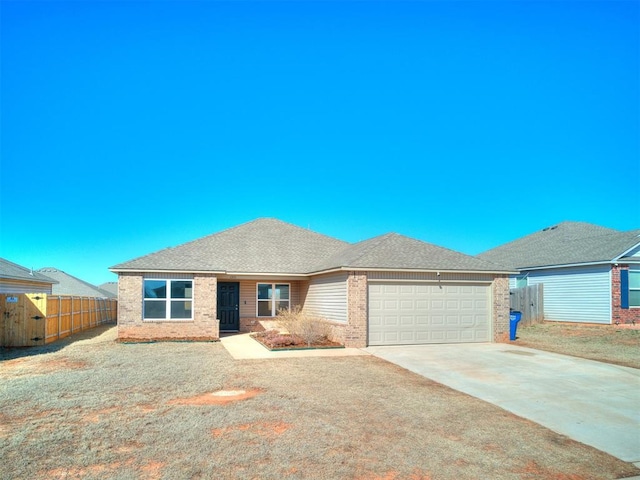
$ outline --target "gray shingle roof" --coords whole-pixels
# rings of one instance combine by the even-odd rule
[[[397,234],[388,234],[355,244],[351,244],[274,219],[263,218],[197,240],[131,260],[111,267],[115,271],[210,271],[244,273],[308,274],[342,267],[351,268],[410,269],[423,270],[453,270],[503,272],[509,269],[493,263]]]
[[[281,273],[296,274],[308,272],[348,244],[339,240],[271,218],[263,218],[168,249],[163,250],[116,265],[112,269],[117,271],[122,269],[130,270],[217,271],[243,273]]]
[[[98,285],[98,288],[111,294],[114,298],[118,296],[118,282],[105,282],[105,283]]]
[[[348,246],[317,269],[322,270],[339,267],[356,268],[388,269],[452,270],[469,271],[507,271],[505,267],[451,250],[418,240],[394,233],[390,233]]]
[[[57,281],[36,271],[31,271],[30,269],[26,268],[2,258],[0,258],[0,278],[16,280],[20,280],[32,282],[36,282],[50,284],[56,284]]]
[[[110,292],[103,290],[98,287],[66,273],[53,267],[45,267],[37,270],[42,273],[56,280],[58,284],[54,284],[52,288],[52,294],[57,295],[70,295],[87,297],[110,298],[115,297]]]
[[[564,222],[553,226],[482,253],[478,257],[482,259],[502,264],[512,268],[523,270],[529,268],[587,263],[608,262],[612,261],[636,245],[640,242],[640,230],[635,230],[624,232],[582,222]]]

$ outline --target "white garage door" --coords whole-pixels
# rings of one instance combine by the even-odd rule
[[[385,283],[369,283],[369,345],[382,345],[481,342],[491,341],[491,301],[489,285],[447,284],[435,285],[431,284],[383,282]]]

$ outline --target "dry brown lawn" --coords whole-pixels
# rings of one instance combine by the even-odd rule
[[[234,361],[220,343],[119,344],[114,341],[115,328],[101,328],[78,338],[43,348],[5,351],[0,366],[0,478],[15,479],[279,479],[284,478],[301,479],[547,479],[562,480],[611,479],[640,474],[640,469],[482,401],[450,389],[374,357],[307,358]]]
[[[549,322],[524,327],[517,327],[517,340],[513,343],[516,345],[575,356],[635,368],[640,368],[640,327],[627,326],[580,324]]]

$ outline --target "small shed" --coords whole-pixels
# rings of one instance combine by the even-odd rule
[[[59,282],[41,273],[14,263],[0,257],[0,293],[44,293],[51,294],[53,285]]]

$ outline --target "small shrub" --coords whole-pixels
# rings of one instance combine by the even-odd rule
[[[289,332],[292,336],[301,338],[308,346],[329,338],[331,331],[330,325],[324,320],[320,318],[303,311],[300,306],[296,306],[288,310],[284,309],[279,310],[276,319],[277,324],[282,328]]]

